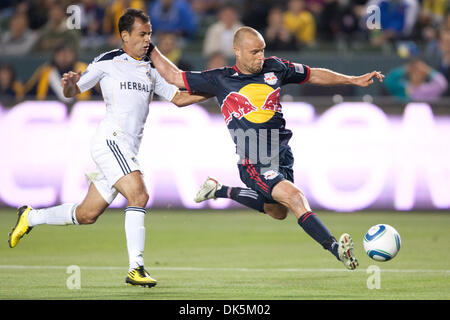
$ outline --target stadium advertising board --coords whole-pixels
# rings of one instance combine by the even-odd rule
[[[285,102],[282,109],[288,126],[294,133],[290,143],[295,157],[295,182],[305,193],[313,208],[341,211],[352,211],[364,209],[450,209],[450,116],[434,115],[430,106],[425,103],[408,103],[402,115],[388,115],[375,105],[364,102],[338,103],[319,116],[312,105],[299,102]],[[104,102],[78,102],[69,115],[63,103],[53,101],[26,101],[10,109],[0,108],[0,148],[2,152],[0,159],[0,205],[17,206],[28,204],[38,208],[65,202],[80,202],[87,189],[85,174],[95,169],[90,153],[90,140],[104,114]],[[221,114],[208,114],[201,106],[195,105],[180,109],[167,102],[152,102],[138,159],[143,170],[150,195],[149,206],[163,208],[228,208],[236,205],[226,198],[196,204],[193,199],[198,188],[207,176],[215,176],[225,185],[242,186],[236,166],[235,148]],[[119,196],[113,203],[116,208],[124,205],[124,198]]]

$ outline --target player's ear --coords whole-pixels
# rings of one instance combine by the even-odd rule
[[[121,32],[121,36],[122,40],[124,43],[128,42],[129,38],[129,34],[128,31],[125,30]]]
[[[240,58],[241,54],[240,48],[238,46],[234,46],[234,48],[233,48],[236,58]]]

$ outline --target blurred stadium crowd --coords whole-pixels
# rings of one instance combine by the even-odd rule
[[[408,58],[404,63],[389,71],[384,86],[386,93],[400,101],[434,101],[450,95],[449,85],[450,77],[450,0],[252,0],[225,1],[221,0],[67,0],[1,0],[0,5],[0,100],[3,105],[12,105],[24,99],[57,99],[70,104],[73,100],[64,98],[59,83],[60,75],[70,70],[84,70],[88,62],[78,58],[87,53],[92,57],[102,52],[122,46],[117,27],[118,19],[127,7],[141,8],[150,15],[153,31],[153,40],[164,54],[181,68],[186,70],[197,67],[186,58],[186,52],[194,53],[205,61],[204,68],[214,68],[233,63],[232,37],[235,30],[244,24],[253,27],[264,35],[269,53],[281,52],[295,54],[329,51],[377,52]],[[49,57],[47,61],[39,66],[30,77],[23,79],[17,71],[13,62],[30,56]],[[379,10],[379,28],[371,29],[367,27],[368,19],[373,19],[373,5]],[[82,99],[101,98],[100,90],[92,90],[76,97]],[[75,4],[80,11],[79,25],[73,23],[74,17],[69,8]]]

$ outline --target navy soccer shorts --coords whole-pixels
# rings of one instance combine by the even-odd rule
[[[274,170],[270,168],[265,168],[263,165],[253,164],[246,158],[238,165],[241,181],[249,188],[259,193],[264,199],[266,203],[277,203],[272,197],[272,190],[276,184],[285,179],[294,182],[293,169],[293,157],[290,148],[282,153],[278,170]]]

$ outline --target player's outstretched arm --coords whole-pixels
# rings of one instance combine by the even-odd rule
[[[310,68],[310,76],[308,82],[312,84],[321,85],[355,85],[363,87],[366,87],[370,85],[374,82],[373,78],[377,78],[381,82],[383,82],[384,75],[378,71],[373,71],[360,76],[350,76],[338,73],[327,69],[321,68]]]
[[[180,88],[185,88],[185,84],[183,78],[183,70],[181,70],[174,64],[163,55],[158,49],[151,43],[148,55],[150,59],[160,74],[167,82],[176,86]]]
[[[175,95],[171,101],[173,103],[179,107],[184,107],[188,105],[200,102],[208,99],[212,97],[213,97],[213,95],[207,94],[191,94],[186,91],[178,91]]]
[[[69,73],[64,73],[61,80],[61,84],[63,89],[64,96],[67,98],[73,97],[80,93],[82,93],[76,84],[80,78],[81,76],[81,71],[80,71],[76,73],[72,71],[67,72]]]

